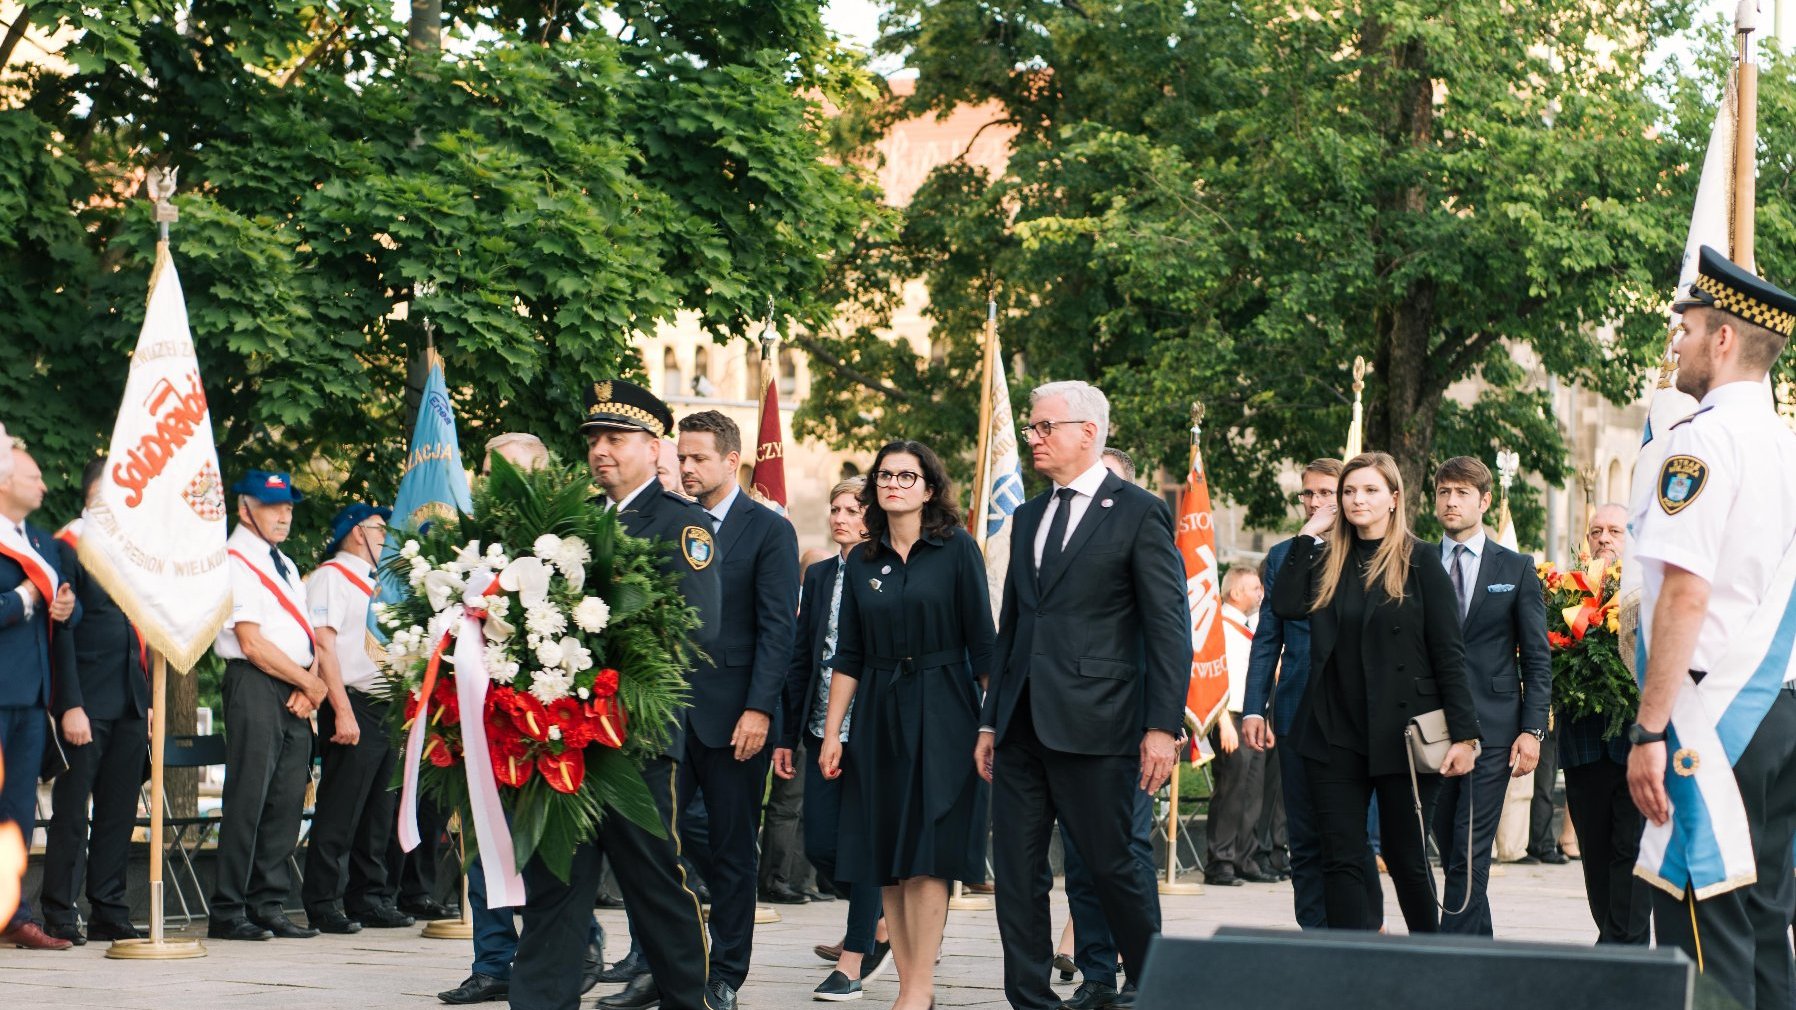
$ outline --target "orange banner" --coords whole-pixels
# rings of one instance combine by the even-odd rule
[[[1199,453],[1194,446],[1191,467],[1178,518],[1176,542],[1185,570],[1194,651],[1186,704],[1188,719],[1201,729],[1207,729],[1223,709],[1227,701],[1229,681],[1225,651],[1224,631],[1221,615],[1220,576],[1213,525],[1211,500]]]

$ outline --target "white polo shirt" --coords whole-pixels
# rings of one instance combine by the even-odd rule
[[[1248,615],[1226,601],[1220,608],[1224,627],[1225,658],[1228,675],[1228,710],[1241,713],[1243,704],[1254,630],[1258,614]]]
[[[310,575],[305,582],[311,623],[315,629],[329,628],[336,633],[336,651],[341,678],[346,688],[369,693],[381,680],[380,670],[367,650],[369,608],[378,589],[372,566],[366,560],[348,552],[340,552]]]
[[[238,622],[257,624],[261,635],[301,667],[310,668],[314,657],[309,622],[306,615],[306,592],[295,565],[282,553],[288,574],[284,579],[275,569],[270,552],[274,548],[245,525],[239,525],[228,538],[227,547],[236,553],[227,557],[232,581],[233,608],[215,642],[215,650],[225,659],[247,659],[233,629]]]
[[[1699,412],[1670,429],[1665,461],[1655,478],[1652,494],[1633,504],[1632,526],[1643,579],[1642,630],[1650,645],[1652,615],[1669,564],[1693,573],[1710,583],[1710,599],[1691,662],[1691,669],[1707,672],[1723,659],[1733,637],[1741,633],[1760,604],[1785,553],[1796,536],[1796,436],[1777,415],[1769,388],[1760,381],[1721,385],[1702,399]]]

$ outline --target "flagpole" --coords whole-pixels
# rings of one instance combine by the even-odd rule
[[[970,517],[973,523],[972,533],[983,554],[987,538],[985,514],[990,510],[989,487],[992,439],[990,430],[993,407],[993,389],[996,353],[996,309],[995,296],[988,294],[987,312],[981,351],[981,394],[977,446],[977,457]]]
[[[760,433],[764,430],[768,398],[767,394],[768,386],[775,382],[774,350],[778,340],[777,332],[774,326],[774,299],[769,295],[763,331],[756,342],[760,345],[762,385],[758,398],[756,432],[756,448],[754,466],[758,467],[760,463]],[[754,920],[756,925],[782,922],[782,915],[769,905],[756,904]]]
[[[1756,147],[1757,67],[1753,60],[1752,35],[1756,30],[1758,13],[1757,0],[1740,0],[1736,12],[1736,48],[1737,66],[1736,89],[1736,132],[1735,136],[1731,260],[1744,269],[1755,272]]]
[[[167,658],[161,651],[150,652],[152,670],[151,753],[151,777],[149,799],[149,938],[114,940],[104,956],[116,959],[186,959],[207,956],[206,948],[196,939],[169,940],[166,936],[164,917],[164,859],[166,842],[164,832],[166,739],[167,727]],[[178,170],[171,167],[150,169],[145,185],[154,203],[154,218],[158,225],[158,248],[150,287],[168,255],[170,224],[178,219],[178,211],[172,203]]]
[[[1193,882],[1182,882],[1177,879],[1178,863],[1178,842],[1180,803],[1180,770],[1183,760],[1176,756],[1169,781],[1169,800],[1166,831],[1167,843],[1166,879],[1158,884],[1158,893],[1170,895],[1195,895],[1204,893],[1203,885]],[[1204,409],[1201,402],[1194,401],[1191,406],[1190,449],[1188,473],[1195,472],[1198,460],[1199,440]],[[1203,731],[1202,727],[1192,727],[1200,735]]]

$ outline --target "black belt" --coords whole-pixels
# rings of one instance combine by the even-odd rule
[[[883,668],[896,668],[902,670],[912,670],[966,663],[968,653],[963,649],[942,650],[918,656],[886,657],[870,657],[866,664],[870,667]]]

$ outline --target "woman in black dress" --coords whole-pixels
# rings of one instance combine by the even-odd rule
[[[1295,548],[1273,590],[1273,611],[1284,620],[1310,620],[1312,679],[1297,714],[1297,751],[1303,760],[1322,843],[1327,925],[1332,928],[1377,929],[1381,912],[1369,901],[1364,869],[1369,863],[1368,808],[1376,795],[1383,855],[1410,933],[1435,932],[1439,923],[1422,829],[1414,812],[1418,794],[1424,823],[1429,823],[1441,776],[1420,773],[1413,793],[1403,731],[1411,718],[1442,707],[1453,742],[1441,774],[1458,775],[1471,771],[1481,733],[1466,676],[1455,593],[1443,566],[1408,530],[1401,477],[1393,457],[1374,451],[1349,460],[1338,483],[1338,507],[1319,510],[1300,532],[1311,539]]]
[[[983,557],[962,524],[945,471],[935,453],[920,443],[901,439],[881,448],[862,496],[869,541],[849,554],[838,626],[839,641],[818,767],[831,779],[841,774],[843,745],[838,732],[851,701],[854,707],[850,776],[844,781],[837,875],[848,881],[879,883],[901,985],[894,1010],[922,1010],[933,1005],[934,965],[945,925],[949,880],[983,878],[983,819],[977,810],[975,768],[965,758],[977,740],[980,684],[986,677],[995,639]]]

